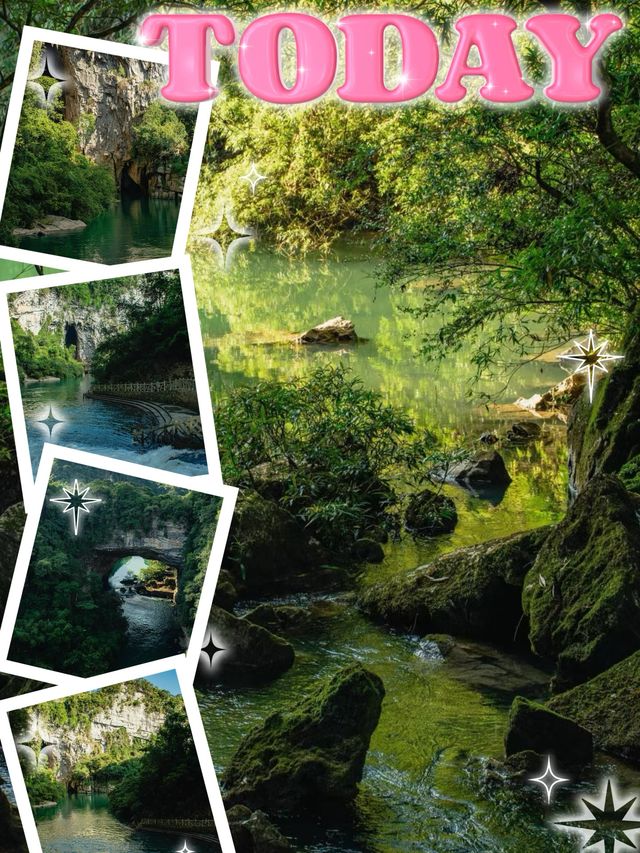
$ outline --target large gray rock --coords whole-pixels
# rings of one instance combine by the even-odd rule
[[[357,341],[358,339],[353,322],[340,316],[337,316],[308,330],[299,336],[298,341],[304,344],[333,344],[351,342]]]
[[[223,776],[223,795],[227,806],[244,805],[251,809],[262,809],[271,814],[316,814],[319,806],[343,810],[356,796],[372,734],[378,724],[384,692],[381,679],[357,663],[339,671],[327,681],[319,683],[315,689],[288,711],[273,713],[243,740]]]

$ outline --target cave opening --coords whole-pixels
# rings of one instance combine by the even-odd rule
[[[167,565],[158,560],[146,558],[135,555],[128,555],[115,561],[108,575],[107,581],[109,586],[125,600],[140,595],[147,597],[167,599],[174,602],[178,581],[176,568]]]
[[[76,360],[80,360],[79,353],[79,338],[77,328],[74,323],[65,323],[65,348],[74,348],[74,356]]]
[[[122,199],[139,199],[147,197],[148,188],[144,171],[140,177],[140,182],[138,182],[129,174],[129,167],[125,165],[122,169],[120,179],[120,193]]]

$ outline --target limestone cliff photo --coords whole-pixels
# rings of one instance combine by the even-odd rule
[[[185,842],[185,848],[210,853],[221,850],[185,704],[175,671],[168,671],[21,708],[10,713],[10,722],[43,853],[96,853],[107,850],[111,853],[174,853]]]
[[[0,242],[27,251],[77,260],[109,264],[169,256],[172,252],[198,109],[190,106],[179,109],[159,97],[167,73],[165,64],[51,43],[34,43],[29,76],[23,100],[0,226]]]
[[[44,670],[42,680],[51,672],[88,677],[182,654],[188,646],[210,560],[222,502],[219,496],[64,460],[54,460],[32,543],[23,541],[25,576],[20,553],[9,601],[15,595],[15,610],[8,604],[2,631],[10,640],[9,659]]]
[[[194,476],[208,473],[208,455],[216,455],[213,434],[203,435],[203,417],[212,419],[206,375],[196,378],[193,359],[203,356],[197,321],[189,328],[184,297],[194,299],[188,269],[183,280],[178,269],[47,287],[39,277],[31,288],[23,284],[8,296],[11,331],[5,342],[5,363],[16,369],[9,372],[9,384],[16,393],[13,417],[26,432],[34,477],[45,441]]]

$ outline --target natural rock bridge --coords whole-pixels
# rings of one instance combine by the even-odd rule
[[[161,522],[154,525],[149,532],[142,532],[135,530],[114,530],[109,541],[98,544],[93,547],[94,553],[100,558],[100,563],[106,573],[113,561],[126,557],[138,556],[144,559],[155,560],[178,570],[182,568],[184,561],[184,553],[188,532],[186,526],[171,522]]]

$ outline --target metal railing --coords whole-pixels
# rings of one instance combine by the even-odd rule
[[[166,380],[147,383],[126,383],[104,384],[95,384],[91,386],[90,391],[97,393],[119,394],[124,393],[154,393],[166,391],[174,392],[177,391],[196,391],[195,379],[175,379],[173,380]]]

